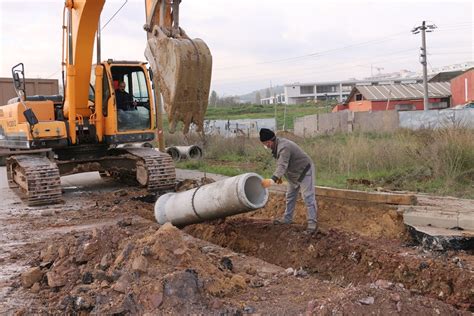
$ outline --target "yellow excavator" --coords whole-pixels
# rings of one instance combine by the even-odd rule
[[[146,62],[132,61],[100,60],[100,16],[106,0],[66,0],[63,13],[63,42],[62,57],[64,96],[28,96],[25,90],[24,67],[22,62],[12,68],[13,81],[18,97],[9,101],[7,105],[0,106],[0,148],[10,149],[6,164],[8,183],[31,205],[56,203],[61,200],[60,176],[84,172],[99,171],[102,176],[110,176],[124,180],[131,180],[151,191],[172,189],[175,184],[175,169],[170,155],[148,147],[118,146],[122,144],[152,142],[162,131],[159,106],[162,94],[171,130],[175,130],[177,122],[182,121],[186,133],[192,123],[201,131],[209,94],[212,63],[212,58],[208,47],[201,39],[190,39],[179,25],[179,0],[145,0],[146,20],[145,29],[147,37],[145,54],[149,62],[149,69]],[[97,48],[97,64],[92,64],[94,43]]]

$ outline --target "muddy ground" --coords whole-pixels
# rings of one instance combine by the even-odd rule
[[[0,245],[0,314],[15,315],[48,314],[145,314],[170,313],[174,314],[197,313],[231,315],[252,313],[275,314],[338,314],[470,315],[474,308],[473,254],[460,251],[432,252],[413,245],[395,207],[320,198],[320,232],[315,235],[304,235],[304,206],[299,202],[294,225],[274,226],[270,220],[284,210],[284,196],[273,194],[265,208],[255,212],[209,223],[193,225],[180,230],[170,225],[158,226],[153,217],[153,198],[144,191],[101,179],[95,174],[86,174],[81,177],[71,177],[64,181],[64,204],[47,207],[26,208],[8,188],[0,188],[0,194],[3,201],[0,211]]]

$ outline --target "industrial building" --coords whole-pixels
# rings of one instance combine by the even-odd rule
[[[423,110],[423,85],[419,83],[413,84],[394,84],[367,86],[355,86],[352,90],[345,102],[334,107],[333,112],[345,110],[349,110],[353,112],[391,110],[405,111],[418,110]],[[442,109],[450,106],[451,91],[449,82],[434,82],[428,84],[428,92],[430,109]]]
[[[461,74],[451,80],[451,91],[452,95],[451,106],[455,106],[465,104],[474,101],[474,68],[470,68]]]

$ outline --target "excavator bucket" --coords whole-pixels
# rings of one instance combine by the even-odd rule
[[[188,133],[191,122],[195,124],[198,132],[202,131],[203,127],[204,116],[207,109],[210,85],[212,64],[212,57],[209,49],[202,39],[176,38],[171,38],[161,33],[157,36],[149,39],[145,55],[151,66],[154,75],[158,76],[161,92],[163,96],[165,110],[167,114],[170,128],[170,132],[174,132],[179,121],[183,122],[183,133]]]
[[[179,4],[182,0],[147,0],[147,23],[144,28],[148,33],[148,39],[145,54],[155,77],[157,77],[164,102],[164,108],[168,116],[170,133],[175,132],[177,123],[181,121],[183,125],[183,133],[187,134],[191,123],[195,123],[197,132],[202,132],[204,117],[208,103],[212,66],[212,57],[208,46],[200,39],[190,39],[183,29],[179,27]]]

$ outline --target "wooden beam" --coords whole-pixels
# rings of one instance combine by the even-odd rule
[[[316,196],[327,197],[341,199],[364,201],[374,203],[388,204],[401,205],[417,205],[417,199],[414,194],[404,194],[381,192],[369,192],[353,190],[339,189],[319,186],[315,186]],[[282,193],[286,192],[286,185],[274,185],[269,189],[274,192]]]

